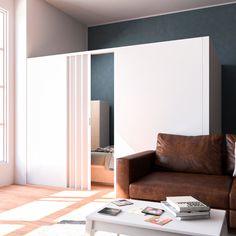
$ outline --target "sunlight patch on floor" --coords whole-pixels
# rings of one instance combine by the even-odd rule
[[[48,226],[44,226],[40,227],[35,230],[34,230],[29,233],[25,235],[27,236],[64,236],[84,236],[85,232],[85,225],[75,225],[67,224],[59,225],[61,224],[56,224],[54,225]]]
[[[36,221],[41,219],[51,214],[69,206],[75,203],[73,202],[58,202],[46,201],[42,201],[38,200],[40,201],[35,201],[10,210],[0,213],[0,220],[29,221]]]
[[[114,200],[115,193],[104,187],[100,189],[97,186],[95,189],[90,191],[70,190],[64,190],[51,194],[52,192],[47,195],[45,194],[43,197],[24,204],[5,211],[0,213],[0,221],[2,220],[4,224],[0,224],[0,235],[5,235],[12,233],[15,235],[21,235],[21,231],[26,233],[23,235],[34,236],[38,235],[43,236],[48,236],[52,235],[59,236],[72,236],[76,235],[81,236],[85,234],[85,226],[84,222],[80,224],[72,224],[71,221],[86,221],[86,216],[104,207],[108,203]],[[102,232],[97,232],[95,236],[112,236],[116,234]],[[63,224],[62,220],[68,220],[67,224]],[[6,221],[12,221],[11,225]]]
[[[115,197],[115,192],[112,191],[102,196],[102,198],[105,198],[113,200],[116,196]]]
[[[77,221],[86,220],[86,216],[103,207],[108,203],[98,202],[91,202],[87,204],[75,210],[74,210],[67,214],[62,216],[62,217],[56,219],[55,222],[59,222],[63,220],[73,220]]]
[[[10,233],[23,227],[24,227],[24,225],[12,224],[0,224],[0,235],[5,235]]]
[[[62,225],[54,224],[56,225],[48,226],[44,226],[37,229],[25,235],[28,236],[76,236],[84,236],[85,234],[85,226],[83,225],[72,225],[68,224]],[[117,236],[117,234],[106,232],[98,231],[100,232],[96,232],[96,236]]]
[[[98,191],[83,191],[85,190],[81,191],[77,190],[75,191],[63,191],[50,195],[52,197],[69,197],[74,198],[72,197],[85,198],[90,197],[100,192]]]
[[[80,236],[84,236],[85,232],[85,225],[81,224],[56,224],[59,222],[63,220],[84,221],[86,220],[86,216],[104,207],[107,203],[108,202],[101,202],[93,201],[77,209],[70,212],[70,213],[66,214],[61,217],[56,219],[54,224],[50,226],[43,226],[25,235],[30,236],[38,236],[38,235],[42,236],[46,235],[67,236],[73,236],[75,235]],[[116,234],[104,232],[98,232],[97,231],[96,236],[111,236],[116,235]]]
[[[100,202],[109,203],[115,199],[110,199],[104,198],[106,199],[99,198],[101,199],[97,199],[93,201],[96,202]]]
[[[54,224],[56,225],[48,226],[44,226],[37,229],[25,235],[26,236],[76,236],[84,236],[85,234],[85,226],[83,225],[69,225],[71,224],[64,225],[60,225]],[[96,236],[117,236],[117,234],[108,232],[98,231],[97,233],[96,231]],[[126,236],[124,235],[119,235],[122,236]]]
[[[46,197],[48,198],[43,198],[39,200],[42,201],[48,201],[63,202],[78,202],[84,199],[80,198],[68,198],[70,197],[66,198],[60,197],[54,198],[56,197]]]

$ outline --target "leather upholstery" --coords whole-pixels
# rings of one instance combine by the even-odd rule
[[[157,153],[156,163],[157,167],[163,170],[169,170],[173,171],[193,173],[212,174],[218,175],[222,173],[222,169],[221,165],[222,161],[223,139],[223,136],[219,135],[190,136],[185,136],[165,134],[158,134],[157,146],[156,155]]]
[[[234,210],[230,210],[229,213],[229,227],[233,229],[236,229],[236,211]]]
[[[232,175],[234,170],[235,160],[235,149],[236,135],[231,134],[227,134],[226,137],[226,148],[227,152],[226,161],[226,166],[225,164],[226,172],[227,174],[231,174]]]
[[[116,172],[117,172],[116,181],[116,197],[121,198],[130,198],[129,195],[129,184],[133,182],[152,172],[153,171],[155,156],[155,151],[145,151],[147,152],[143,152],[117,159]]]
[[[236,230],[236,178],[232,177],[234,166],[234,148],[236,139],[236,135],[226,135],[225,145],[223,145],[222,136],[213,135],[207,136],[186,137],[160,134],[161,140],[158,136],[158,146],[156,151],[149,151],[136,154],[117,159],[117,197],[124,198],[130,198],[157,201],[165,200],[166,196],[183,195],[191,195],[195,197],[214,208],[225,209],[229,214],[228,220],[230,228]],[[213,173],[220,173],[219,156],[222,163],[223,172],[229,175],[213,175]]]
[[[234,178],[230,193],[229,197],[229,201],[230,209],[232,210],[236,210],[236,178]]]
[[[190,195],[209,205],[210,207],[222,209],[228,209],[228,194],[230,190],[231,182],[231,177],[227,176],[223,176],[198,174],[181,173],[171,172],[152,172],[152,173],[131,184],[129,189],[131,198],[138,199],[157,201],[161,201],[165,200],[167,196]]]

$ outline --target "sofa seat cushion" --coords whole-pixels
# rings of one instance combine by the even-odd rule
[[[166,172],[152,172],[152,173],[135,182],[131,183],[129,187],[130,198],[137,199],[156,201],[161,201],[165,200],[167,196],[173,196],[190,195],[209,205],[210,207],[215,208],[224,209],[228,209],[228,200],[232,178],[230,176],[216,175],[192,174],[188,173]]]
[[[230,193],[229,202],[230,206],[229,206],[231,210],[236,210],[236,178],[234,178]]]

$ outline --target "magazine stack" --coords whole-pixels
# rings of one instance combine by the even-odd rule
[[[162,201],[161,203],[165,208],[165,209],[179,220],[188,220],[201,219],[205,219],[210,217],[210,207],[191,196],[179,196],[177,197],[168,197],[167,196],[166,201]]]

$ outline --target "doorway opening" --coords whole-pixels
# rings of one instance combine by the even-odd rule
[[[106,54],[92,55],[91,57],[91,181],[93,184],[114,185],[114,53],[110,53]]]

